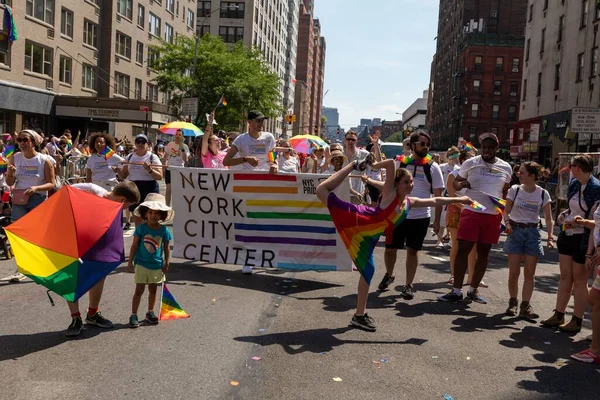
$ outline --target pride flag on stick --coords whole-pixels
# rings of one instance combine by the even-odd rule
[[[168,289],[165,282],[163,282],[162,289],[161,304],[160,309],[159,320],[168,320],[185,318],[189,318],[191,316],[185,312],[174,298]]]
[[[495,196],[489,195],[488,196],[494,205],[495,209],[501,214],[503,214],[506,206],[506,200],[503,199]]]
[[[472,203],[468,206],[475,210],[480,211],[485,211],[487,208],[478,202],[476,201],[472,201]]]
[[[6,145],[3,154],[3,156],[7,159],[14,154],[15,147],[13,146],[15,145]]]
[[[100,155],[105,157],[105,160],[107,160],[115,154],[115,151],[109,147],[107,146],[103,151],[99,153]]]

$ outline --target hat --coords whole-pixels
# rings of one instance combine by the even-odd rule
[[[343,159],[343,163],[345,163],[347,162],[347,158],[343,153],[341,150],[333,150],[330,154],[329,158],[328,159],[328,163],[331,163],[331,160],[336,157],[342,157]]]
[[[133,212],[134,216],[141,217],[141,208],[144,207],[148,209],[160,211],[167,211],[167,218],[162,223],[167,223],[171,222],[174,216],[174,212],[171,207],[167,206],[165,198],[163,195],[155,193],[149,193],[144,200]]]
[[[496,144],[499,144],[499,140],[497,136],[493,133],[489,132],[487,132],[479,135],[478,139],[480,144],[481,143],[486,139],[490,139],[496,142]]]
[[[267,118],[259,111],[255,110],[254,110],[250,110],[247,116],[248,121],[249,120],[263,120]]]
[[[140,134],[136,135],[134,140],[143,139],[147,142],[148,142],[148,137],[144,134]]]

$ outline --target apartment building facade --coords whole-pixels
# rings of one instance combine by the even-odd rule
[[[0,50],[0,130],[9,131],[32,128],[56,134],[67,128],[73,131],[106,131],[122,136],[130,136],[174,119],[168,107],[169,93],[161,93],[152,81],[156,75],[151,68],[151,62],[160,55],[150,52],[148,46],[160,38],[171,42],[176,35],[194,35],[195,27],[196,0],[27,0],[23,1],[3,0],[0,6],[1,23],[7,15],[5,5],[12,6],[14,24],[19,34],[19,39],[9,43],[5,42],[6,32],[2,32]]]
[[[570,131],[572,109],[576,107],[600,108],[600,70],[598,64],[598,49],[599,43],[598,32],[600,24],[600,8],[595,0],[575,0],[550,2],[542,0],[530,0],[528,5],[526,33],[525,60],[522,84],[523,90],[520,106],[520,119],[515,130],[513,143],[516,152],[528,153],[529,158],[542,159],[548,167],[552,165],[560,152],[600,151],[600,133],[574,133]]]

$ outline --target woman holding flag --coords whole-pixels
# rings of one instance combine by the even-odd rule
[[[93,133],[89,139],[89,145],[92,154],[88,159],[86,166],[86,182],[90,183],[94,183],[111,192],[118,182],[116,172],[123,159],[116,154],[116,143],[114,137],[107,133]]]

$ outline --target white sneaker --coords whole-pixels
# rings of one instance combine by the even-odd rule
[[[9,282],[13,283],[17,283],[26,279],[26,276],[18,272],[16,272],[16,273],[8,277]]]
[[[252,267],[247,265],[245,265],[244,267],[243,265],[242,272],[244,274],[252,274]]]

